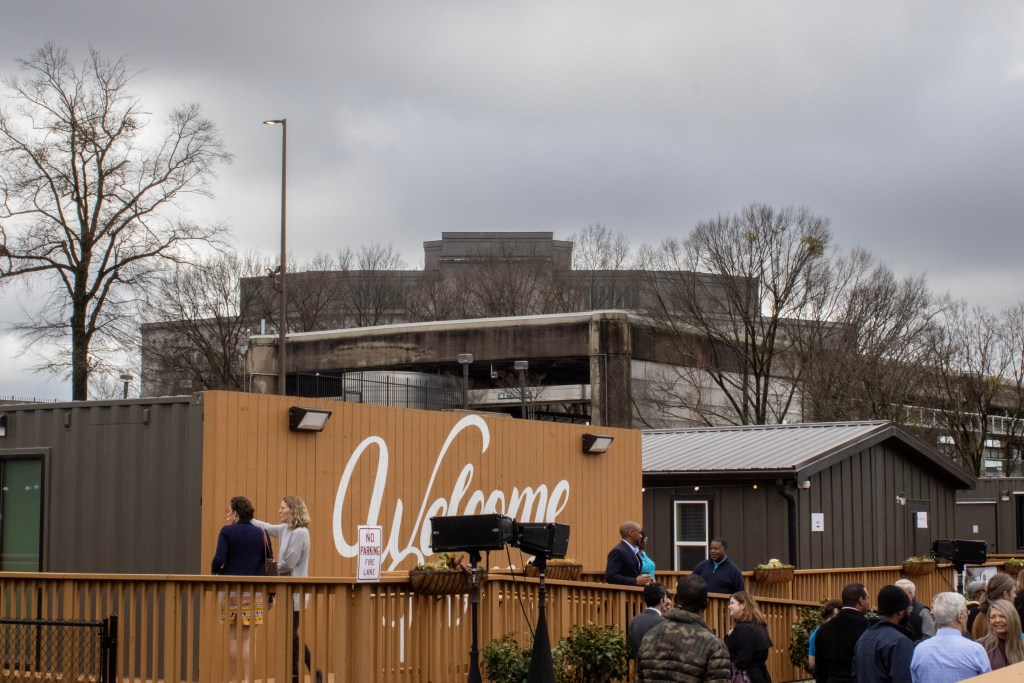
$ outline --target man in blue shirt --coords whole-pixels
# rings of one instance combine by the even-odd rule
[[[708,548],[709,559],[700,562],[693,568],[693,574],[702,577],[707,583],[709,592],[729,595],[733,593],[745,590],[744,580],[741,572],[729,559],[727,555],[727,541],[721,537],[712,539]]]
[[[964,597],[951,591],[937,594],[933,599],[932,614],[936,629],[934,636],[919,643],[914,652],[911,664],[912,683],[956,683],[992,670],[983,645],[964,637],[968,613]]]

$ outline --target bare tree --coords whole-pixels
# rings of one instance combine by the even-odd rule
[[[73,400],[87,399],[90,372],[104,359],[93,351],[134,321],[131,312],[163,262],[183,262],[192,246],[217,241],[220,228],[183,221],[179,201],[188,193],[210,196],[207,183],[218,165],[230,161],[215,125],[201,116],[199,106],[192,104],[172,111],[163,139],[150,148],[144,136],[149,117],[130,90],[134,75],[123,58],[111,61],[94,49],[79,67],[70,62],[65,50],[49,42],[29,59],[18,60],[28,78],[6,78],[9,100],[0,115],[0,282],[41,278],[49,288],[28,324],[14,326],[30,344],[47,341],[70,349],[50,358],[43,368],[71,376]]]
[[[339,278],[345,283],[345,274],[337,273],[335,261],[327,253],[317,253],[311,260],[302,264],[289,264],[289,331],[301,332],[340,328],[344,326],[346,316],[343,298],[344,288],[339,286]]]
[[[262,276],[274,259],[252,253],[241,255],[227,253],[206,259],[195,265],[182,265],[166,273],[159,279],[148,317],[151,321],[145,328],[142,352],[145,386],[143,390],[147,395],[177,393],[183,380],[189,381],[195,389],[245,390],[243,363],[244,348],[263,314],[257,307],[259,298],[242,299],[241,294],[241,278]]]
[[[357,327],[391,324],[403,312],[404,306],[401,272],[405,269],[405,263],[392,245],[372,243],[355,250],[347,249],[339,253],[338,260],[344,278],[340,283],[343,292],[342,297],[350,323]]]
[[[1017,476],[1022,462],[1022,450],[1024,450],[1024,302],[1019,302],[1003,312],[1000,319],[1002,339],[1007,355],[1007,369],[1003,384],[997,398],[1002,414],[1000,422],[1004,453],[1004,476]]]
[[[572,234],[569,239],[573,242],[573,274],[561,274],[564,281],[559,289],[565,293],[562,309],[566,311],[603,309],[608,308],[631,308],[635,303],[628,295],[636,281],[623,272],[637,264],[628,239],[624,234],[615,232],[599,224],[592,224],[578,233]]]
[[[421,280],[405,292],[405,298],[408,318],[411,322],[465,319],[469,317],[469,298],[467,290],[459,284],[458,279],[447,279],[438,271],[424,271]]]
[[[571,234],[568,241],[573,242],[573,270],[621,270],[629,268],[633,260],[632,251],[628,238],[624,234],[614,232],[608,228],[599,224],[591,224],[579,232]]]
[[[469,314],[474,317],[500,317],[532,315],[557,312],[564,300],[564,291],[556,285],[553,264],[533,247],[502,242],[492,251],[473,255],[474,264],[454,277],[458,285],[465,290],[469,297]]]
[[[1003,343],[998,317],[981,307],[970,308],[963,302],[958,302],[949,308],[944,317],[943,324],[930,338],[933,366],[937,385],[934,400],[938,404],[943,430],[950,436],[953,454],[966,468],[977,476],[981,474],[992,431],[989,416],[995,412],[999,393],[1012,361]]]
[[[761,424],[779,422],[790,414],[803,365],[798,355],[805,350],[796,340],[803,330],[799,318],[814,305],[814,297],[821,295],[819,280],[827,270],[830,233],[827,220],[804,209],[776,208],[754,203],[737,214],[722,216],[698,224],[684,243],[666,239],[658,250],[646,250],[645,258],[654,269],[646,279],[644,313],[649,324],[681,355],[673,377],[653,378],[669,386],[680,411],[689,412],[695,421],[709,423]],[[722,277],[697,277],[696,272]]]
[[[818,421],[882,419],[906,422],[906,406],[922,400],[932,379],[925,367],[927,360],[926,340],[944,306],[932,294],[923,275],[898,279],[888,266],[876,263],[866,251],[856,249],[833,262],[827,277],[821,277],[822,295],[815,298],[816,307],[809,312],[814,325],[807,325],[800,338],[807,347],[801,390],[804,418]]]

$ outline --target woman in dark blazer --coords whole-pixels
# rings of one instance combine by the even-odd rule
[[[766,620],[753,597],[743,590],[731,595],[728,609],[734,625],[726,637],[725,642],[729,651],[731,663],[737,669],[746,673],[752,683],[772,683],[766,664],[769,651],[772,645],[766,626]]]
[[[247,576],[265,576],[265,561],[272,556],[269,539],[263,529],[252,524],[255,510],[251,502],[243,496],[237,496],[231,499],[225,526],[221,529],[211,567],[212,573],[216,575]],[[241,597],[235,589],[227,595],[222,590],[219,594],[219,614],[221,624],[228,622],[230,631],[229,652],[229,677],[233,678],[238,675],[239,642],[239,629],[241,633],[242,680],[251,681],[250,627],[263,625],[264,597],[262,592],[241,591]]]

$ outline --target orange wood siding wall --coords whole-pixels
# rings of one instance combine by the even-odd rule
[[[429,553],[430,516],[502,512],[522,521],[556,521],[571,526],[568,555],[583,562],[585,569],[602,569],[608,549],[618,540],[618,527],[626,518],[640,521],[642,493],[640,435],[638,431],[364,405],[291,397],[206,391],[204,413],[202,506],[203,570],[208,571],[231,496],[246,495],[255,505],[258,518],[276,523],[279,500],[289,494],[304,498],[311,514],[311,576],[355,576],[357,559],[339,551],[338,543],[355,545],[358,524],[382,525],[385,544],[384,571],[408,569]],[[292,405],[334,411],[323,433],[295,433],[288,431],[288,410]],[[584,455],[580,444],[584,432],[608,434],[616,438],[609,452],[599,455]],[[505,553],[490,553],[490,566],[507,566]],[[512,563],[518,566],[526,559],[512,548]],[[347,486],[342,486],[347,467],[351,475]],[[519,510],[508,510],[518,497]],[[523,491],[538,495],[522,497]]]

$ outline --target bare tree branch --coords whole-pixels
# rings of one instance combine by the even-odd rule
[[[93,355],[126,324],[135,321],[131,305],[142,298],[163,263],[180,264],[193,260],[196,245],[222,245],[223,227],[180,220],[182,198],[187,195],[210,196],[208,184],[220,164],[231,161],[214,124],[203,117],[197,104],[186,105],[170,113],[163,139],[151,148],[141,143],[149,119],[130,90],[134,76],[123,58],[111,61],[95,49],[80,67],[70,63],[65,50],[49,42],[29,59],[19,60],[27,78],[7,77],[8,101],[0,116],[1,203],[0,208],[0,283],[38,277],[51,294],[45,306],[35,312],[29,324],[17,327],[29,342],[45,340],[69,351],[73,399],[86,399]],[[55,360],[48,369],[64,373],[64,362]]]

